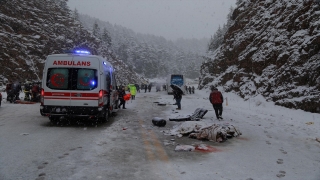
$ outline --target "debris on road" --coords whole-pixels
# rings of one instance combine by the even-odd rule
[[[189,134],[190,139],[191,138],[194,138],[200,140],[207,140],[217,142],[223,142],[227,140],[228,138],[237,137],[241,135],[243,135],[242,134],[239,129],[232,125],[227,125],[213,124],[212,126],[206,127],[201,129],[197,132]]]
[[[162,127],[166,125],[166,120],[162,118],[158,117],[154,117],[152,120],[152,123],[156,126]]]
[[[203,118],[203,117],[208,111],[208,110],[201,108],[197,108],[193,114],[191,115],[187,115],[189,116],[183,117],[169,118],[170,121],[198,121]]]
[[[178,145],[177,147],[176,145],[175,151],[194,151],[195,149],[195,147],[190,145]]]
[[[184,135],[188,135],[189,138],[194,138],[200,140],[207,140],[215,142],[223,142],[230,138],[235,137],[242,135],[241,131],[236,127],[227,123],[223,124],[217,124],[207,123],[200,121],[186,121],[177,126],[176,125],[173,129],[166,131],[164,131],[166,136],[167,135],[174,135],[179,136]]]

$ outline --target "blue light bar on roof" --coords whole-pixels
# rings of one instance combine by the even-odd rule
[[[75,53],[78,54],[89,54],[87,55],[92,54],[88,51],[84,50],[76,50]]]

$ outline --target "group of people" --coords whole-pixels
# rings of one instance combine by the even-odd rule
[[[222,105],[224,101],[222,93],[215,87],[211,86],[211,91],[209,96],[209,100],[212,105],[215,112],[216,118],[219,120],[223,119],[222,117],[223,107]],[[173,89],[173,96],[175,101],[176,101],[174,105],[178,105],[177,106],[176,110],[181,110],[181,103],[183,92],[180,88],[175,88],[177,89]],[[122,109],[126,109],[125,105],[126,103],[127,98],[126,100],[125,98],[127,94],[126,93],[125,86],[121,86],[118,90],[118,95],[120,102],[119,106],[118,107],[119,109],[122,105]],[[136,85],[131,84],[133,85],[128,85],[128,90],[130,91],[131,99],[134,101],[137,90]],[[186,89],[187,87],[189,91],[189,94],[194,93],[194,87],[189,86],[188,88],[186,85]],[[143,87],[145,88],[145,92],[147,92],[147,89],[150,85],[150,90],[151,88],[151,84],[149,84],[149,86],[145,85]]]
[[[194,86],[190,87],[192,86],[187,87],[189,86],[185,86],[185,90],[187,94],[189,93],[190,94],[194,94],[195,90]]]
[[[124,86],[120,86],[118,89],[118,100],[120,101],[120,105],[119,103],[118,108],[121,108],[122,105],[122,109],[126,109],[125,104],[126,106],[126,101],[130,99],[133,100],[135,100],[135,97],[137,92],[139,88],[139,86],[137,89],[137,84],[130,84],[127,86],[127,90],[131,93],[127,94],[126,91],[126,87]]]
[[[23,91],[25,95],[24,100],[27,101],[31,101],[38,102],[40,99],[40,83],[28,81],[23,85],[23,89],[21,83],[22,82],[15,82],[9,81],[6,85],[7,100],[10,98],[17,100],[20,100],[19,96],[20,92],[22,92]]]
[[[149,92],[151,92],[152,84],[150,83],[148,84],[141,84],[141,89],[144,89],[146,94],[147,90]]]
[[[223,118],[222,119],[223,105],[222,107],[223,101],[223,96],[221,92],[215,87],[212,86],[211,88],[211,92],[209,96],[209,100],[212,105],[215,112],[216,117],[218,120],[222,120]],[[177,103],[173,104],[179,106],[175,109],[177,110],[181,110],[181,103],[183,92],[181,89],[175,88],[177,89],[173,89],[173,95],[176,102]]]

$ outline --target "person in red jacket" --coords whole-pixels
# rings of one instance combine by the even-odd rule
[[[223,106],[222,105],[223,101],[223,97],[221,92],[215,87],[211,87],[211,92],[209,98],[210,101],[213,106],[213,107],[215,111],[216,116],[218,120],[220,119],[224,119],[222,117]]]

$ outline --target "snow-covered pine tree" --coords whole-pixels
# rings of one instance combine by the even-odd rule
[[[100,28],[96,20],[93,26],[92,34],[97,38],[100,38],[101,36]]]
[[[102,41],[108,48],[111,47],[112,43],[112,40],[110,34],[104,26],[103,30],[101,40],[102,38]]]
[[[73,16],[74,20],[79,21],[80,19],[79,18],[79,14],[77,9],[75,8],[73,12]]]

